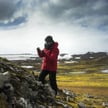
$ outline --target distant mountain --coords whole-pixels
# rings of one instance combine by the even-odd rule
[[[107,52],[96,52],[98,53],[92,52],[88,52],[84,54],[75,55],[71,55],[74,57],[72,58],[79,57],[82,59],[87,59],[96,58],[108,56]]]
[[[92,63],[101,64],[99,63],[104,64],[108,64],[108,53],[106,52],[88,52],[84,54],[76,54],[72,55],[64,53],[62,54],[60,54],[59,58],[59,62],[72,63],[79,63],[80,61],[80,63],[84,61],[87,63],[87,62]]]
[[[84,54],[76,54],[72,55],[65,53],[60,54],[60,57],[58,58],[63,59],[61,58],[66,59],[75,59],[73,60],[78,59],[86,59],[84,60],[95,58],[103,57],[107,57],[108,55],[108,53],[106,52],[95,52],[97,53],[93,52],[88,52]]]

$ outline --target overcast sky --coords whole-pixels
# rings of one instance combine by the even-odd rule
[[[96,52],[100,51],[104,51],[108,52],[108,0],[0,0],[0,53],[35,53],[35,49],[39,46],[42,50],[44,46],[44,38],[48,35],[52,35],[55,41],[59,42],[59,48],[61,53],[69,53],[73,54],[78,53],[85,53],[89,51]]]

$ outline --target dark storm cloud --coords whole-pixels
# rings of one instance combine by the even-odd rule
[[[70,24],[78,24],[86,26],[101,27],[99,26],[107,27],[108,25],[108,10],[107,12],[108,6],[108,1],[106,0],[66,0],[62,1],[64,0],[59,0],[56,2],[51,2],[51,0],[50,0],[49,4],[48,2],[48,7],[42,8],[44,10],[42,10],[46,16],[50,17],[51,19],[59,22],[63,22],[64,21]],[[52,0],[53,1],[55,0]]]
[[[0,0],[0,22],[5,24],[5,20],[7,20],[7,23],[16,24],[23,23],[23,21],[27,21],[28,20],[32,17],[28,17],[33,15],[32,14],[40,13],[47,18],[47,21],[50,20],[55,23],[60,23],[73,24],[77,24],[84,27],[90,27],[103,28],[108,28],[108,10],[107,12],[108,6],[108,1],[106,0],[10,0]],[[25,18],[25,20],[22,20],[22,21],[17,23],[12,23],[16,21],[13,20],[17,20],[22,17],[22,19]]]
[[[16,2],[13,0],[0,0],[0,21],[6,20],[12,17],[16,9],[16,5],[15,7]]]
[[[17,26],[22,23],[26,22],[26,18],[24,17],[18,17],[16,20],[15,18],[13,22],[9,22],[5,24],[4,23],[0,23],[0,29],[2,27],[3,28],[7,28],[8,29],[12,27],[13,29],[15,25],[16,26],[17,24]]]
[[[0,26],[4,27],[15,26],[20,24],[26,22],[26,18],[27,14],[24,12],[21,11],[26,7],[22,7],[25,6],[22,4],[24,3],[20,1],[22,0],[0,0]]]

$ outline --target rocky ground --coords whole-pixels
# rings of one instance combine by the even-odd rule
[[[34,72],[28,69],[23,68],[19,65],[21,64],[19,62],[17,66],[14,62],[11,62],[3,58],[0,58],[0,108],[108,108],[108,97],[95,96],[91,94],[88,93],[88,94],[75,93],[69,90],[65,89],[58,90],[58,94],[59,95],[55,96],[53,91],[50,87],[48,83],[47,82],[44,86],[41,82],[37,81],[37,77],[34,74]]]

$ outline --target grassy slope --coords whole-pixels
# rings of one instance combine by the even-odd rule
[[[103,69],[108,69],[107,62],[108,64],[108,59],[103,60],[99,59],[96,59],[92,60],[82,60],[78,62],[80,63],[73,63],[75,64],[71,63],[68,64],[64,63],[59,63],[58,66],[58,72],[57,76],[58,86],[61,88],[67,88],[71,90],[76,92],[87,93],[91,93],[95,95],[96,94],[101,95],[108,96],[108,74],[101,73],[99,72]],[[84,74],[72,74],[73,71],[75,73],[80,72],[87,72]]]
[[[76,75],[74,74],[73,74],[69,75],[71,74],[65,75],[58,75],[57,78],[58,86],[61,88],[66,88],[76,92],[85,93],[90,93],[95,95],[95,94],[107,96],[106,95],[108,96],[108,91],[107,93],[108,89],[108,74],[99,74],[95,73],[93,74],[79,74],[81,75],[77,74]]]

